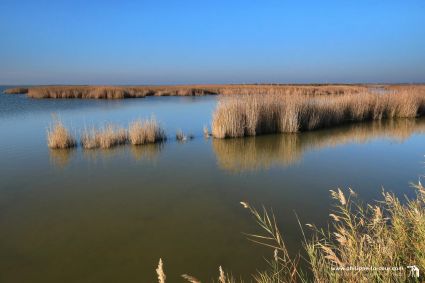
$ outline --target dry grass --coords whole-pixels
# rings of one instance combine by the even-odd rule
[[[14,88],[10,88],[3,91],[6,94],[23,94],[28,93],[28,88],[22,87],[18,87]]]
[[[26,90],[18,93],[27,93],[29,97],[36,98],[53,98],[114,99],[131,98],[151,96],[188,96],[205,95],[222,94],[226,95],[241,94],[289,94],[298,93],[320,95],[334,95],[352,93],[356,93],[367,90],[369,86],[361,85],[293,85],[271,84],[242,84],[238,85],[187,85],[165,86],[40,86],[20,89]],[[8,89],[6,93],[12,93],[13,89]]]
[[[48,128],[47,133],[47,143],[49,148],[56,149],[63,149],[75,147],[77,144],[76,140],[70,133],[62,123],[61,121],[57,120]]]
[[[166,137],[164,130],[160,127],[158,122],[153,118],[146,120],[138,120],[130,123],[128,130],[112,124],[108,124],[100,128],[93,127],[84,129],[81,135],[81,144],[84,149],[93,149],[98,148],[107,149],[128,143],[135,145],[140,145],[165,141]],[[68,130],[59,122],[55,122],[53,126],[48,129],[48,145],[52,148],[65,148],[77,146],[76,140],[70,135]]]
[[[93,128],[89,129],[85,129],[82,135],[81,140],[81,145],[86,149],[91,149],[98,148],[107,149],[119,145],[127,143],[127,131],[124,129],[114,125],[109,124],[104,127],[99,129]]]
[[[180,142],[183,142],[187,140],[187,136],[184,134],[182,130],[178,130],[176,134],[176,140]]]
[[[209,130],[207,126],[205,125],[203,128],[203,134],[205,138],[209,138],[210,136]]]
[[[128,136],[130,143],[134,145],[141,145],[149,143],[154,143],[164,141],[166,138],[165,131],[161,128],[159,124],[154,117],[148,120],[138,120],[133,122],[129,125]]]
[[[33,87],[28,89],[28,96],[34,98],[70,98],[93,99],[113,99],[136,98],[142,98],[148,96],[193,96],[211,94],[216,94],[215,89],[201,88],[194,86],[46,86],[44,87]]]
[[[347,195],[342,190],[331,191],[331,195],[337,202],[334,210],[330,215],[331,225],[326,229],[320,229],[310,224],[306,224],[313,230],[313,236],[308,240],[303,231],[306,254],[306,260],[311,270],[303,270],[299,262],[301,255],[290,256],[274,215],[272,211],[268,211],[264,208],[259,211],[245,202],[240,202],[244,208],[248,209],[261,230],[260,234],[248,234],[248,239],[253,242],[269,248],[273,251],[273,256],[267,261],[268,269],[261,271],[257,271],[252,274],[253,281],[257,283],[330,282],[423,282],[425,266],[425,188],[419,183],[414,186],[417,194],[415,199],[406,199],[404,204],[392,194],[383,191],[383,200],[372,204],[365,205],[354,200],[356,196],[355,192],[350,189]],[[218,279],[219,283],[242,282],[225,273],[220,265]],[[417,279],[410,277],[407,266],[416,265],[421,272],[421,277]],[[159,283],[166,283],[161,259],[157,271]],[[189,282],[202,282],[193,276],[185,274],[181,276]],[[377,268],[366,270],[352,270],[356,268]],[[392,271],[391,267],[400,268]],[[382,267],[391,269],[378,269]]]
[[[329,95],[305,95],[301,93],[295,93],[291,95],[286,94],[231,96],[221,98],[213,115],[212,128],[213,137],[220,138],[239,137],[273,133],[293,133],[318,129],[337,125],[349,122],[357,122],[369,120],[376,120],[394,118],[405,118],[421,116],[425,114],[425,91],[402,90],[392,93],[378,93],[365,92],[353,94]]]

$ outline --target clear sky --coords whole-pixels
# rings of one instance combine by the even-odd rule
[[[42,1],[0,0],[0,84],[150,84],[287,82],[302,83],[339,82],[425,82],[425,1],[398,0],[308,1],[282,0],[278,1],[256,0],[234,1],[230,0],[130,1],[78,1]]]

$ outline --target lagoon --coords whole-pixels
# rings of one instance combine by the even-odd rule
[[[32,99],[22,95],[6,95],[0,94],[0,282],[154,282],[156,276],[154,270],[161,256],[170,282],[180,281],[180,274],[187,273],[206,280],[216,277],[219,264],[235,274],[246,274],[265,266],[263,258],[272,252],[249,242],[243,232],[252,233],[258,230],[250,215],[239,205],[240,201],[273,208],[290,251],[295,254],[301,247],[301,235],[296,216],[304,223],[326,225],[332,202],[329,196],[330,189],[351,187],[367,202],[381,198],[381,187],[400,195],[414,196],[408,182],[416,182],[424,172],[425,119],[404,119],[356,124],[292,135],[270,135],[228,140],[203,139],[202,126],[209,125],[217,100],[217,96],[189,97],[149,97],[142,99],[110,100]],[[123,146],[108,150],[49,150],[46,144],[46,129],[52,121],[52,115],[56,115],[77,135],[86,126],[99,126],[109,121],[126,127],[131,120],[154,116],[161,122],[170,138],[165,144],[135,147]],[[195,139],[182,143],[173,140],[178,129],[194,135]]]

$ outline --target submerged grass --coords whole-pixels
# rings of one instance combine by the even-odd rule
[[[212,124],[212,135],[217,138],[227,138],[259,135],[273,133],[294,133],[328,127],[350,122],[357,122],[369,120],[377,120],[393,118],[408,118],[421,116],[425,114],[425,88],[412,88],[414,89],[385,93],[377,93],[365,92],[353,94],[329,95],[305,95],[301,93],[297,93],[290,95],[283,94],[230,96],[221,98],[213,115]]]
[[[60,120],[55,120],[52,125],[48,128],[47,133],[47,143],[49,148],[56,149],[65,149],[75,147],[77,144],[76,139],[71,135],[69,131],[63,124]]]
[[[248,239],[256,243],[270,248],[273,252],[273,256],[268,261],[268,269],[251,274],[254,282],[261,283],[306,282],[423,282],[424,278],[422,273],[419,278],[414,278],[408,267],[414,265],[421,270],[425,270],[425,189],[420,182],[413,186],[416,190],[416,199],[407,199],[404,204],[393,194],[383,191],[383,200],[372,204],[365,205],[355,200],[356,196],[355,192],[349,189],[348,195],[339,189],[330,193],[337,203],[333,211],[330,215],[330,226],[326,229],[320,229],[310,224],[306,224],[313,230],[313,235],[309,240],[304,234],[304,245],[307,257],[303,258],[299,254],[292,258],[289,254],[273,213],[264,208],[259,211],[245,202],[241,202],[244,208],[248,209],[263,233],[248,235]],[[225,273],[220,265],[219,269],[218,282],[224,283],[235,282],[242,282]],[[157,271],[160,283],[165,283],[165,274],[162,260],[160,260]],[[189,282],[202,282],[191,275],[185,274],[181,276]],[[310,269],[305,271],[300,267],[299,260],[305,260]]]

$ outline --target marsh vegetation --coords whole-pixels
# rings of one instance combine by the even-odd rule
[[[230,138],[275,133],[294,133],[313,130],[353,122],[398,118],[410,118],[425,115],[425,88],[418,87],[410,89],[406,89],[395,92],[383,93],[362,92],[354,94],[350,93],[337,95],[316,95],[310,94],[306,95],[301,92],[296,92],[290,95],[284,94],[250,95],[231,96],[221,97],[212,119],[212,135],[217,138]]]
[[[357,195],[351,188],[345,193],[340,189],[330,191],[332,197],[336,203],[330,215],[330,223],[328,228],[319,228],[312,224],[299,225],[304,237],[303,242],[305,257],[300,254],[291,257],[273,211],[263,208],[259,210],[245,202],[241,202],[242,206],[250,212],[260,229],[257,233],[248,234],[248,240],[260,245],[270,248],[271,257],[267,261],[268,266],[267,270],[252,271],[252,279],[258,283],[319,282],[403,282],[414,280],[409,273],[407,266],[414,264],[421,270],[425,270],[425,189],[420,182],[412,186],[416,189],[416,198],[402,202],[393,194],[383,191],[382,200],[366,205],[356,200]],[[217,278],[219,283],[235,283],[244,281],[231,273],[225,273],[220,265]],[[159,283],[166,283],[166,276],[161,258],[156,270]],[[183,274],[182,278],[191,283],[201,283],[195,276]],[[308,268],[303,270],[299,261],[305,261]],[[311,230],[311,236],[306,236],[305,230]]]
[[[262,95],[267,94],[290,94],[297,93],[321,95],[357,93],[368,90],[368,86],[364,85],[296,85],[274,84],[246,84],[240,85],[236,84],[234,85],[187,85],[165,86],[37,86],[26,88],[15,88],[5,90],[5,93],[27,93],[28,97],[35,98],[68,98],[91,99],[112,99],[135,98],[142,98],[148,96],[195,96],[221,94],[225,95],[240,94],[258,94]]]

